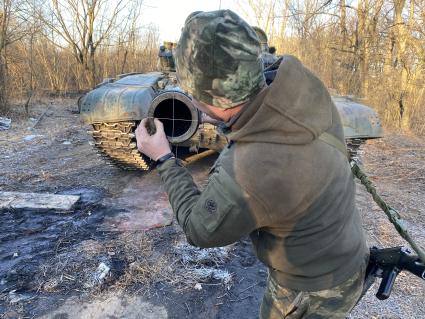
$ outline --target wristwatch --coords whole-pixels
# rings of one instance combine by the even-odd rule
[[[171,152],[161,157],[156,161],[156,165],[158,166],[165,162],[166,161],[170,159],[175,158],[175,156],[173,152]]]

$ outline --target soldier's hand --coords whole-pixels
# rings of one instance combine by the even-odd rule
[[[135,131],[137,143],[137,147],[139,151],[152,159],[156,161],[163,156],[171,152],[171,150],[168,139],[167,139],[162,122],[157,119],[153,119],[156,127],[156,133],[152,135],[149,135],[146,126],[147,119],[143,119]]]

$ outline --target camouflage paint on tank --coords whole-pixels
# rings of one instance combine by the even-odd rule
[[[88,124],[108,122],[112,122],[134,120],[140,120],[146,117],[148,113],[151,104],[156,95],[157,82],[163,78],[163,74],[158,72],[151,72],[153,73],[139,74],[127,76],[117,81],[103,84],[86,94],[79,102],[79,108],[82,119]]]
[[[374,110],[367,106],[356,102],[346,97],[333,97],[333,100],[337,108],[341,118],[344,129],[344,134],[346,139],[363,138],[378,138],[383,136],[384,132],[378,115]]]

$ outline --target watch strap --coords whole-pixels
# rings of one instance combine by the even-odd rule
[[[175,158],[175,156],[173,152],[171,152],[159,158],[156,162],[157,165],[159,165],[172,158]]]

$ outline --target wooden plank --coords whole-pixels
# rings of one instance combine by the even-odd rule
[[[213,155],[214,154],[218,152],[214,150],[208,150],[191,156],[186,158],[184,161],[186,164],[190,164],[197,161],[209,156]]]
[[[10,192],[0,192],[0,209],[5,209],[9,208],[20,209],[26,208],[31,209],[52,209],[56,210],[65,211],[70,210],[75,203],[80,199],[80,196],[68,195],[60,195],[48,193],[32,193]]]

